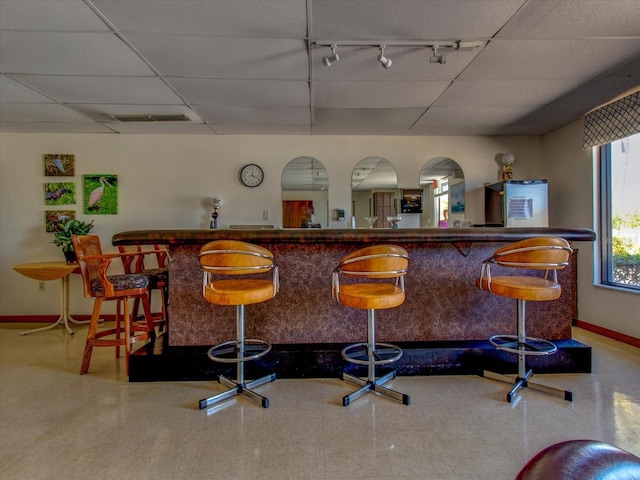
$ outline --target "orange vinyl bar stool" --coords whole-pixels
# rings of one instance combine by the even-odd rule
[[[245,242],[230,240],[217,240],[205,244],[200,251],[200,262],[203,268],[203,295],[207,302],[216,305],[236,305],[236,339],[213,346],[208,352],[209,359],[216,362],[236,364],[236,377],[235,381],[220,374],[218,381],[227,386],[228,390],[205,399],[200,400],[198,408],[203,409],[236,395],[242,395],[266,408],[269,406],[269,399],[256,393],[252,389],[275,380],[276,374],[270,374],[246,383],[244,372],[244,363],[265,356],[271,349],[271,344],[262,340],[245,338],[245,305],[260,303],[275,297],[279,289],[279,278],[278,267],[271,252],[265,248]]]
[[[526,336],[526,301],[550,301],[558,299],[561,294],[561,287],[557,280],[557,270],[563,269],[568,263],[572,250],[565,239],[556,237],[541,237],[519,241],[496,250],[493,256],[483,262],[480,277],[476,282],[476,286],[495,295],[517,300],[517,335],[494,335],[489,340],[492,345],[501,350],[518,355],[518,372],[516,378],[484,370],[481,376],[515,385],[507,395],[507,401],[511,403],[519,389],[526,388],[562,398],[571,402],[573,398],[572,392],[535,383],[528,381],[534,373],[526,368],[526,356],[551,355],[557,351],[557,346],[550,341]],[[491,269],[492,265],[502,267],[545,271],[543,276],[537,276],[533,273],[525,275],[494,276]]]
[[[408,270],[409,256],[404,248],[392,245],[377,245],[360,249],[344,257],[333,271],[332,278],[332,296],[341,304],[348,307],[367,310],[368,322],[367,342],[349,345],[341,351],[344,360],[353,364],[367,366],[368,374],[366,380],[343,371],[341,378],[361,387],[352,393],[343,397],[343,406],[347,406],[365,394],[374,391],[409,406],[410,400],[409,395],[403,394],[382,386],[396,377],[395,369],[376,379],[375,366],[394,363],[401,357],[403,352],[398,346],[387,343],[375,343],[375,310],[393,308],[403,304],[405,300],[404,277]]]
[[[89,368],[93,347],[116,347],[116,357],[118,359],[121,345],[125,347],[126,357],[126,370],[128,375],[129,359],[133,343],[149,340],[154,337],[154,328],[149,303],[148,278],[144,275],[132,274],[107,275],[107,271],[112,260],[120,258],[124,254],[103,254],[98,236],[92,235],[79,236],[75,235],[72,238],[83,280],[85,297],[91,297],[95,298],[84,351],[80,374],[86,374]],[[115,327],[98,331],[101,309],[103,302],[109,300],[117,300],[117,306]],[[133,322],[129,311],[129,299],[137,299],[141,300],[145,314],[145,321],[141,323]],[[124,313],[120,310],[124,304]]]
[[[168,264],[169,258],[168,251],[159,245],[153,245],[153,250],[146,250],[140,245],[122,246],[121,244],[118,248],[120,253],[127,254],[122,256],[123,269],[125,274],[141,274],[146,276],[149,280],[149,301],[151,305],[153,291],[156,290],[160,293],[161,304],[160,311],[151,313],[155,324],[159,329],[159,334],[167,331],[168,318],[167,314],[168,310]],[[133,319],[137,318],[139,309],[140,299],[136,298],[133,305],[132,313]],[[145,262],[147,258],[155,256],[156,268],[147,268]]]

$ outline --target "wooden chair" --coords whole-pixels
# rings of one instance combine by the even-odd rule
[[[529,381],[534,372],[526,369],[526,356],[550,355],[557,351],[557,346],[548,340],[526,336],[526,301],[550,301],[558,299],[561,294],[561,287],[557,280],[557,270],[563,269],[568,263],[572,250],[566,240],[556,237],[540,237],[520,241],[501,248],[495,251],[493,256],[483,262],[480,277],[476,281],[476,286],[493,294],[517,300],[517,335],[494,335],[488,340],[498,349],[518,355],[518,372],[516,378],[484,370],[481,376],[515,385],[507,395],[507,401],[511,402],[519,389],[526,388],[561,397],[568,401],[572,401],[572,392],[537,384]],[[492,265],[503,267],[544,271],[544,276],[536,276],[533,271],[528,275],[495,276],[491,269]]]
[[[84,287],[84,297],[94,297],[94,305],[88,331],[80,374],[86,374],[89,368],[93,347],[116,346],[116,358],[119,358],[120,346],[125,346],[126,364],[126,371],[128,375],[129,357],[133,343],[150,339],[154,336],[154,328],[149,303],[148,279],[145,275],[131,274],[107,275],[107,271],[112,260],[121,258],[124,254],[103,254],[98,236],[92,235],[74,236],[72,238],[83,279]],[[117,300],[116,322],[114,327],[98,331],[102,304],[107,300]],[[141,300],[145,314],[145,321],[141,325],[132,321],[129,311],[129,302],[131,298]],[[123,314],[120,308],[124,305]]]
[[[404,278],[408,270],[409,258],[406,249],[393,245],[378,245],[361,249],[344,257],[333,271],[332,280],[332,296],[341,304],[348,307],[367,310],[368,318],[368,338],[366,343],[351,344],[342,350],[342,357],[350,363],[368,366],[368,375],[365,379],[343,372],[342,379],[362,387],[343,398],[343,405],[347,406],[366,393],[373,391],[408,405],[411,401],[409,396],[384,387],[385,383],[395,378],[396,374],[394,370],[376,379],[375,367],[397,361],[402,355],[402,351],[398,346],[387,343],[375,343],[375,310],[393,308],[405,303]],[[340,283],[342,278],[356,278],[356,283]]]
[[[200,262],[203,268],[203,295],[207,302],[217,305],[236,305],[236,340],[228,341],[212,347],[208,352],[209,358],[215,362],[236,363],[236,381],[232,380],[222,375],[218,376],[218,381],[226,385],[230,389],[211,397],[200,400],[198,408],[203,409],[233,396],[242,395],[260,404],[266,409],[269,405],[269,399],[256,393],[251,389],[275,380],[275,373],[249,382],[245,382],[244,363],[262,357],[271,350],[271,344],[262,340],[245,338],[245,305],[263,302],[275,297],[279,289],[279,279],[278,268],[272,253],[267,249],[245,242],[230,240],[219,240],[207,243],[200,250]],[[269,273],[269,278],[263,278]]]
[[[152,304],[152,294],[154,290],[159,291],[161,303],[160,311],[151,313],[154,321],[154,325],[158,327],[158,333],[163,333],[167,331],[168,325],[168,301],[169,297],[168,280],[169,279],[168,268],[169,255],[167,249],[159,245],[153,245],[153,250],[145,250],[142,245],[134,245],[128,246],[120,245],[118,247],[120,254],[128,254],[122,256],[123,269],[125,274],[141,274],[147,276],[149,280],[149,303]],[[132,311],[132,318],[137,319],[141,299],[137,298],[134,301]],[[148,257],[151,257],[158,267],[148,268]]]

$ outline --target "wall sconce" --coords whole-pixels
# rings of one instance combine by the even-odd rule
[[[511,180],[513,177],[512,166],[515,161],[515,155],[511,153],[506,153],[502,155],[501,161],[503,165],[502,178],[504,180]]]
[[[218,225],[217,223],[218,219],[218,212],[222,206],[223,203],[222,200],[217,197],[214,197],[212,201],[213,206],[214,210],[211,216],[212,218],[210,222],[210,229],[217,229]]]

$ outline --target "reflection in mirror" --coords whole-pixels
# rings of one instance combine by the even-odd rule
[[[329,183],[327,171],[323,164],[313,157],[303,156],[291,160],[284,168],[282,178],[283,228],[320,228],[328,226],[329,221],[328,212],[328,191]]]
[[[424,206],[421,222],[424,227],[436,227],[445,228],[459,224],[465,218],[465,184],[463,171],[457,162],[450,158],[444,157],[436,157],[427,162],[420,171],[420,185],[423,189]]]
[[[391,224],[386,217],[394,217],[399,214],[397,193],[397,177],[396,170],[390,162],[381,157],[369,157],[360,161],[355,167],[352,173],[352,214],[355,218],[357,228],[391,228]],[[367,217],[377,217],[376,221],[367,220]]]

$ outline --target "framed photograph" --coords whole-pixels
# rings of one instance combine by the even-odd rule
[[[75,158],[73,154],[43,154],[44,174],[46,176],[75,176]]]
[[[84,214],[118,214],[118,180],[117,175],[109,174],[91,174],[89,175],[83,175],[83,184]]]
[[[76,218],[76,214],[75,211],[67,210],[45,210],[45,232],[54,232],[58,230],[58,226],[64,224],[68,221]]]
[[[60,183],[45,183],[44,187],[45,205],[68,205],[76,203],[76,196],[75,183],[71,182],[62,182]]]
[[[465,183],[461,182],[450,186],[450,193],[451,197],[450,212],[453,213],[465,213]]]

